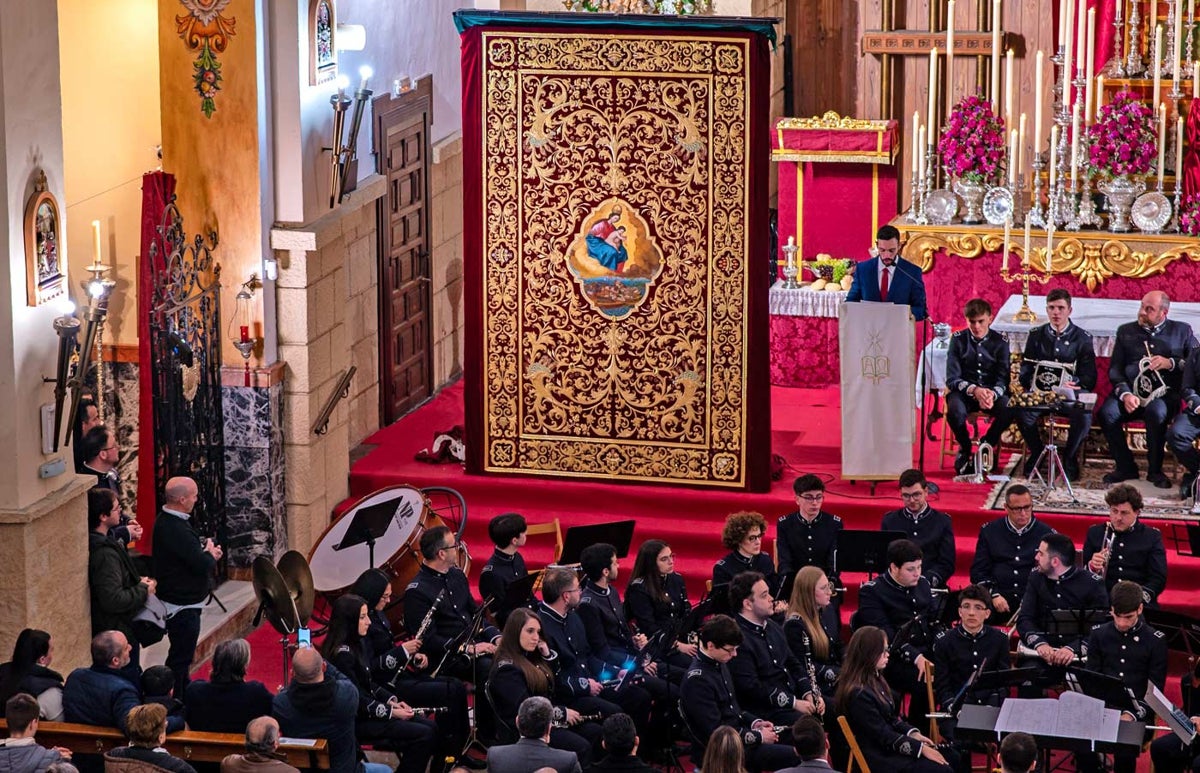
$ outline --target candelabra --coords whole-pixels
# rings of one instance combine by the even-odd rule
[[[1195,30],[1194,4],[1189,3],[1187,26],[1187,32],[1185,46],[1185,54],[1184,61],[1190,71],[1192,69],[1193,59],[1193,38]]]
[[[932,183],[935,166],[934,154],[936,146],[931,142],[927,145],[925,157],[926,165],[921,175],[920,194],[920,203],[916,224],[925,225],[929,223],[928,212],[926,208],[927,200],[932,188]]]
[[[1182,231],[1181,217],[1181,203],[1182,181],[1176,180],[1174,188],[1172,218],[1167,230],[1171,232],[1177,233]]]
[[[1051,275],[1035,273],[1032,269],[1032,261],[1030,255],[1025,255],[1021,262],[1021,272],[1013,274],[1009,272],[1006,267],[1001,266],[1001,279],[1006,283],[1017,281],[1021,282],[1022,288],[1022,306],[1012,317],[1012,322],[1034,323],[1038,321],[1038,316],[1030,307],[1028,301],[1031,281],[1036,281],[1043,285],[1049,281]],[[1053,239],[1053,229],[1049,229],[1050,239]],[[1049,263],[1049,252],[1047,252],[1047,263]]]
[[[1131,4],[1129,20],[1129,49],[1127,53],[1125,67],[1126,75],[1131,78],[1141,75],[1146,69],[1141,57],[1139,41],[1140,21],[1139,5],[1136,1]]]
[[[1081,225],[1099,227],[1102,223],[1101,217],[1096,213],[1094,200],[1091,191],[1092,174],[1089,166],[1085,165],[1084,170],[1083,186],[1079,203],[1078,218]]]
[[[1110,78],[1126,78],[1126,71],[1122,53],[1124,28],[1123,13],[1124,0],[1119,0],[1116,4],[1115,13],[1113,24],[1114,30],[1114,52],[1113,56],[1102,69],[1103,74]]]
[[[1172,2],[1167,4],[1169,9],[1164,31],[1166,38],[1163,54],[1163,61],[1154,64],[1159,67],[1163,78],[1174,77],[1174,63],[1179,53],[1175,49],[1175,37],[1173,33],[1176,24],[1182,24],[1182,18],[1176,19],[1176,3]]]
[[[796,262],[796,254],[800,248],[794,242],[794,238],[789,238],[789,243],[782,248],[786,257],[786,261],[783,271],[785,281],[782,288],[791,290],[800,289],[801,285],[796,278],[801,274],[802,266],[798,266]]]
[[[907,217],[910,223],[922,224],[923,210],[923,203],[921,199],[921,170],[919,169],[913,173],[911,181],[911,205]]]
[[[1041,200],[1041,171],[1046,168],[1047,163],[1044,159],[1043,154],[1035,149],[1033,156],[1033,168],[1032,183],[1033,187],[1031,207],[1027,215],[1028,221],[1032,226],[1041,227],[1046,225],[1047,218],[1043,215]]]

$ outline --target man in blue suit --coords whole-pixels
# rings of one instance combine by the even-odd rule
[[[914,318],[919,321],[927,318],[926,297],[921,268],[900,258],[900,232],[894,226],[884,225],[877,231],[876,244],[877,257],[858,263],[855,271],[852,285],[846,298],[846,302],[871,301],[908,305]],[[884,275],[888,280],[884,285]]]

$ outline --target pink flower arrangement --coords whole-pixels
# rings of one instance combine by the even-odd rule
[[[1005,129],[1003,120],[993,113],[989,102],[976,95],[965,97],[954,107],[940,136],[938,147],[945,168],[952,177],[964,178],[976,182],[985,182],[996,175],[1003,165],[1005,154]]]
[[[1102,107],[1094,124],[1087,129],[1086,138],[1088,166],[1092,172],[1108,176],[1139,175],[1149,172],[1158,152],[1153,110],[1130,91],[1117,92],[1111,101]]]
[[[1179,216],[1181,232],[1191,235],[1200,235],[1200,193],[1192,193],[1184,197],[1181,203]]]

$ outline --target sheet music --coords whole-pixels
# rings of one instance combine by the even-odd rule
[[[1158,716],[1166,720],[1172,731],[1187,746],[1191,744],[1196,735],[1195,729],[1188,715],[1173,704],[1166,697],[1153,683],[1148,683],[1145,699]]]
[[[1008,698],[1002,703],[995,727],[996,733],[1023,732],[1034,734],[1046,734],[1047,729],[1055,726],[1059,703],[1054,699],[1030,699]]]
[[[1105,708],[1103,701],[1079,693],[1065,692],[1057,699],[1008,699],[1003,702],[995,727],[998,734],[1019,731],[1037,735],[1051,735],[1060,737],[1115,742],[1118,735],[1120,719],[1120,711]]]

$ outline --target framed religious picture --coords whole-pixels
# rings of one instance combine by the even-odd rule
[[[32,194],[26,206],[24,214],[24,231],[27,277],[27,305],[38,306],[62,294],[65,288],[61,251],[63,233],[59,207],[54,197],[48,190],[45,172],[39,169]]]
[[[334,0],[310,0],[308,33],[310,44],[310,85],[316,85],[330,81],[336,78],[338,72],[336,42],[336,10]]]

